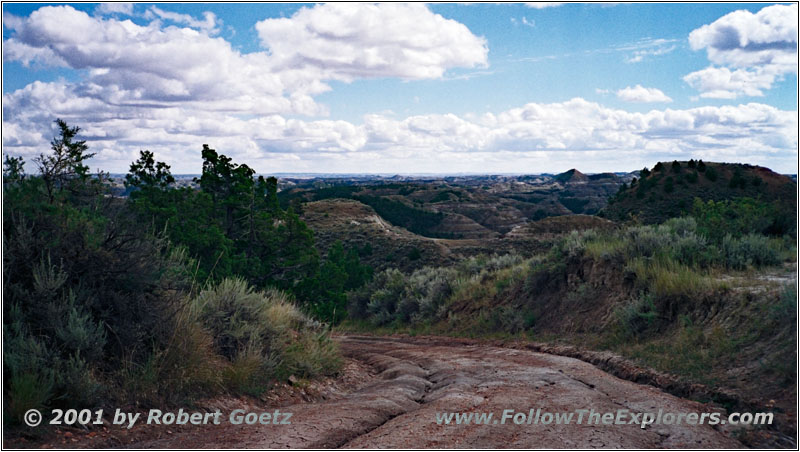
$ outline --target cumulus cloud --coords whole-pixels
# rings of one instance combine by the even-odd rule
[[[102,15],[118,14],[125,15],[132,15],[133,13],[134,3],[118,2],[114,2],[112,3],[101,3],[96,7],[95,12]]]
[[[323,115],[328,111],[314,101],[314,96],[330,90],[327,80],[352,80],[358,77],[398,77],[412,79],[441,77],[448,68],[486,65],[487,51],[485,39],[474,36],[464,25],[432,13],[423,5],[351,5],[322,5],[302,9],[292,18],[261,21],[258,25],[259,35],[269,51],[241,54],[222,38],[213,36],[221,24],[212,13],[206,13],[203,20],[151,6],[145,14],[152,22],[144,26],[115,18],[94,17],[68,6],[49,6],[38,9],[25,18],[5,15],[4,25],[14,32],[4,43],[4,56],[7,61],[19,61],[26,65],[58,66],[87,70],[88,77],[70,88],[81,98],[105,100],[108,104],[154,108],[201,108],[214,111],[248,114],[290,114]],[[189,27],[162,26],[164,21]],[[386,27],[375,27],[374,23],[386,23]]]
[[[672,102],[672,99],[666,95],[660,90],[656,88],[647,88],[637,84],[635,87],[628,87],[621,89],[616,92],[617,97],[625,102],[644,103]]]
[[[439,78],[449,67],[474,67],[487,65],[488,48],[484,38],[475,36],[462,24],[433,13],[423,4],[388,3],[384,4],[347,4],[329,3],[301,9],[290,18],[266,19],[257,23],[256,28],[262,44],[281,67],[318,68],[324,78],[350,81],[355,78],[378,77],[396,77],[406,79]]]
[[[701,92],[700,97],[706,98],[733,99],[741,95],[759,97],[764,95],[763,90],[769,90],[780,75],[766,68],[758,68],[754,70],[742,69],[731,70],[725,67],[710,67],[687,75],[683,78],[689,85]]]
[[[693,50],[705,49],[709,60],[713,65],[703,70],[688,74],[684,79],[691,86],[701,92],[701,97],[734,98],[741,96],[762,96],[765,89],[770,89],[775,82],[782,80],[785,74],[797,72],[798,5],[774,5],[763,8],[755,14],[745,10],[732,12],[709,24],[692,31],[689,36],[689,42]]]
[[[5,57],[28,64],[32,62],[87,70],[88,76],[71,88],[85,97],[99,99],[114,105],[140,105],[164,107],[202,102],[207,109],[225,111],[237,110],[258,113],[287,112],[317,114],[320,110],[309,96],[326,89],[287,72],[275,74],[266,53],[240,54],[227,41],[190,28],[162,27],[157,21],[143,27],[128,20],[97,18],[67,6],[42,7],[15,23],[13,36],[4,42]],[[72,27],[64,28],[63,23],[70,23]]]
[[[530,103],[498,113],[474,115],[439,114],[404,117],[387,114],[368,115],[359,122],[325,119],[299,119],[297,115],[325,116],[325,109],[314,101],[315,96],[331,88],[325,82],[363,77],[442,78],[448,68],[486,65],[486,42],[461,24],[434,14],[422,5],[323,5],[301,9],[291,18],[262,21],[258,30],[265,51],[243,54],[208,29],[158,15],[146,26],[112,17],[94,17],[67,6],[44,6],[25,18],[3,17],[10,35],[4,42],[4,58],[29,64],[57,65],[80,70],[80,81],[35,82],[3,96],[3,151],[31,158],[49,147],[55,117],[79,126],[96,156],[91,163],[105,170],[125,172],[140,149],[151,149],[177,172],[199,172],[199,148],[204,142],[262,172],[292,171],[391,172],[432,171],[484,171],[539,172],[559,169],[556,164],[603,170],[635,169],[664,156],[747,161],[753,163],[796,162],[797,114],[760,104],[632,113],[577,99],[559,103]],[[375,28],[376,20],[390,25]]]
[[[556,170],[565,164],[598,170],[634,169],[664,158],[702,158],[708,160],[741,160],[773,166],[778,162],[790,169],[796,160],[797,136],[797,114],[761,104],[698,108],[683,110],[653,110],[643,114],[614,109],[578,98],[559,103],[531,103],[501,112],[478,115],[430,114],[401,118],[388,114],[369,114],[359,123],[337,120],[302,120],[275,114],[251,117],[175,108],[142,109],[130,107],[111,107],[55,82],[39,83],[3,97],[4,109],[28,111],[24,119],[3,122],[3,148],[17,155],[33,156],[45,149],[53,133],[52,117],[61,117],[84,128],[84,136],[98,153],[93,162],[106,170],[125,171],[139,149],[149,148],[179,172],[199,172],[199,146],[205,142],[262,172],[293,171],[370,171],[374,172],[461,171],[536,172]]]

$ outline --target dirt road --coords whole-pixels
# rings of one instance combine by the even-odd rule
[[[438,412],[492,412],[498,421],[506,409],[527,413],[531,408],[554,412],[571,412],[577,409],[593,409],[597,412],[615,412],[619,409],[640,412],[704,413],[710,410],[704,405],[674,397],[654,388],[621,380],[579,360],[522,350],[474,345],[457,345],[427,340],[347,336],[339,338],[344,355],[372,366],[376,372],[352,393],[327,401],[283,407],[280,411],[293,413],[290,425],[248,426],[221,425],[213,429],[199,428],[157,440],[131,444],[132,447],[275,448],[555,448],[563,447],[582,448],[738,448],[742,444],[707,425],[658,425],[642,429],[637,425],[565,425],[516,425],[509,419],[505,424],[473,425],[438,425],[435,418]]]

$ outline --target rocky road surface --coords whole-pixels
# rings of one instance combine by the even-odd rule
[[[438,425],[435,416],[441,412],[492,412],[495,420],[500,420],[505,409],[528,413],[531,408],[552,412],[571,412],[577,409],[593,409],[597,412],[615,412],[619,409],[640,412],[705,413],[713,410],[708,406],[667,394],[657,389],[616,378],[587,363],[571,358],[508,348],[448,343],[447,339],[386,338],[350,335],[338,337],[344,355],[374,368],[373,375],[365,376],[363,384],[351,393],[320,402],[284,406],[279,411],[293,413],[290,425],[221,425],[214,428],[199,427],[160,439],[128,444],[137,448],[528,448],[741,448],[743,444],[708,425],[654,425],[642,430],[638,425],[570,425],[516,425],[512,422],[484,425]]]

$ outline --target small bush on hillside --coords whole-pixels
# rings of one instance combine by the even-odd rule
[[[286,293],[273,289],[260,292],[254,291],[243,279],[226,279],[214,287],[204,290],[192,302],[192,310],[199,322],[213,334],[214,349],[231,363],[226,375],[228,382],[246,392],[256,394],[266,389],[265,384],[273,379],[294,374],[305,377],[331,374],[338,369],[338,358],[323,325],[305,316],[294,306]]]
[[[696,235],[693,231],[676,238],[671,247],[671,257],[678,262],[691,267],[704,268],[710,267],[719,260],[719,254],[716,247],[710,246],[707,240],[702,236]]]
[[[471,276],[478,275],[485,270],[488,257],[484,255],[479,255],[477,256],[473,256],[459,263],[456,267],[459,273],[466,276]]]
[[[651,296],[642,293],[637,299],[633,300],[617,311],[618,320],[622,326],[624,331],[628,336],[637,337],[643,334],[656,323],[657,317],[656,307]]]
[[[691,217],[679,217],[677,218],[673,218],[664,223],[666,227],[673,233],[679,236],[685,236],[692,233],[695,233],[697,229],[697,223],[695,219]]]
[[[485,267],[486,270],[492,272],[512,267],[521,263],[523,259],[520,255],[514,254],[506,254],[504,255],[494,255],[486,262]]]
[[[725,236],[722,243],[722,251],[725,260],[725,264],[728,268],[740,270],[752,266],[758,267],[772,265],[777,265],[781,262],[778,251],[771,247],[768,238],[762,235],[750,234],[737,239],[729,235]]]
[[[511,306],[499,306],[491,311],[486,322],[489,329],[493,331],[503,332],[507,332],[512,334],[516,334],[526,330],[529,322],[529,316],[520,315],[519,310]]]
[[[416,319],[432,319],[454,290],[457,279],[457,273],[454,269],[426,267],[422,269],[414,272],[408,279],[408,286],[404,298],[414,303],[416,307],[414,310]]]
[[[586,247],[586,242],[596,239],[597,234],[594,230],[580,231],[576,231],[572,230],[560,243],[562,251],[568,256],[575,257],[582,255]]]
[[[669,247],[672,243],[674,238],[668,226],[662,225],[658,226],[646,226],[632,227],[627,229],[626,233],[628,245],[628,254],[631,256],[642,256],[649,257]]]
[[[532,295],[539,294],[544,291],[554,291],[566,283],[566,263],[560,260],[543,262],[534,260],[531,263],[527,279],[525,280],[524,287],[525,292]]]
[[[407,282],[406,277],[403,273],[396,269],[388,269],[375,276],[372,282],[367,285],[366,310],[373,322],[378,325],[382,325],[387,324],[394,320],[397,307],[403,296]]]
[[[350,311],[352,316],[368,317],[374,324],[383,325],[396,321],[401,323],[428,320],[436,317],[447,299],[454,291],[459,282],[458,271],[452,268],[439,268],[425,267],[407,276],[395,269],[389,269],[376,275],[372,282],[363,288],[350,293]]]

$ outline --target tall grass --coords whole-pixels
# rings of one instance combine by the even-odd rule
[[[653,258],[638,257],[631,260],[626,267],[626,271],[635,274],[637,282],[642,289],[647,289],[657,297],[680,296],[695,296],[706,293],[715,287],[712,279],[697,270],[676,261],[668,256],[662,255]]]

